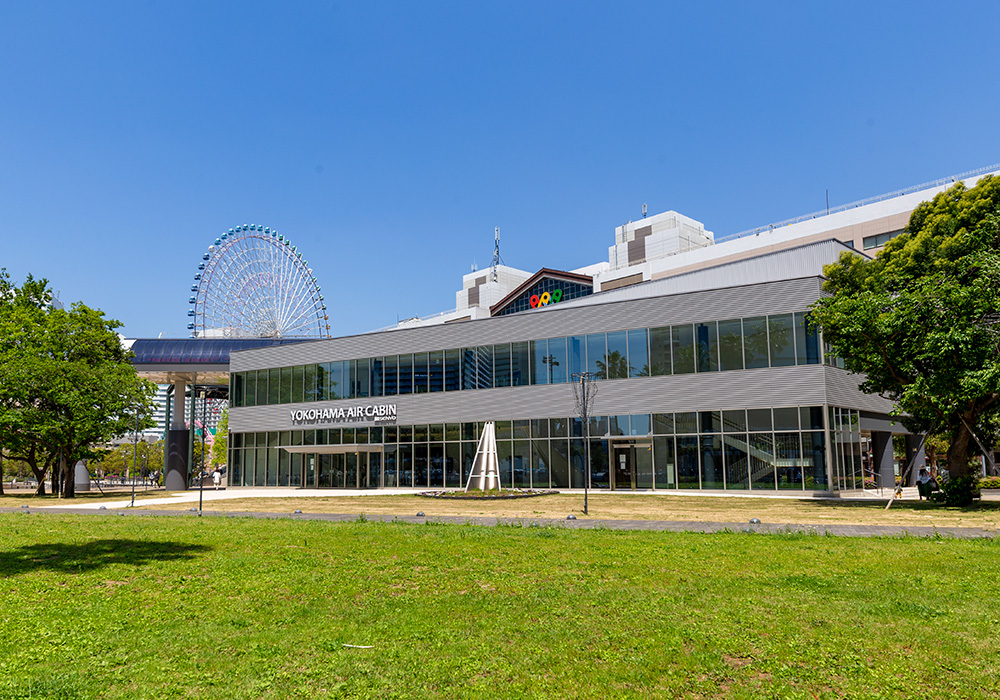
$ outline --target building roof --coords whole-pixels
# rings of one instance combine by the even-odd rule
[[[583,285],[593,285],[593,278],[590,276],[547,268],[542,268],[513,290],[497,303],[490,307],[490,316],[495,316],[543,278],[550,278],[562,281],[574,282]]]

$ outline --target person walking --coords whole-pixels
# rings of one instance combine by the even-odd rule
[[[217,490],[219,489],[221,482],[221,472],[216,468],[213,472],[212,477],[215,488]]]

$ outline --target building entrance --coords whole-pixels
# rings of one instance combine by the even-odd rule
[[[301,482],[304,488],[330,488],[353,489],[381,488],[382,445],[360,445],[323,446],[322,452],[318,452],[316,447],[308,448],[292,448],[288,450],[303,453],[301,466],[302,474]]]
[[[611,460],[611,490],[631,490],[652,488],[652,442],[647,440],[612,441]]]

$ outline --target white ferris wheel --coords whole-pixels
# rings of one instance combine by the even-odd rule
[[[188,328],[192,337],[226,337],[233,338],[330,337],[329,317],[321,290],[311,269],[291,241],[270,228],[244,224],[223,234],[210,245],[199,266],[191,291]]]

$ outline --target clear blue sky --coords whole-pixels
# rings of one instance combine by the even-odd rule
[[[1000,162],[999,2],[507,2],[96,2],[0,1],[0,262],[19,283],[28,272],[49,279],[64,301],[80,300],[124,322],[128,337],[186,336],[189,288],[203,251],[224,229],[254,222],[283,231],[304,252],[324,288],[335,335],[357,333],[453,307],[462,274],[491,260],[494,226],[500,226],[506,264],[532,271],[544,266],[569,269],[606,259],[616,224],[670,208],[700,220],[719,236],[816,210],[847,202]]]

